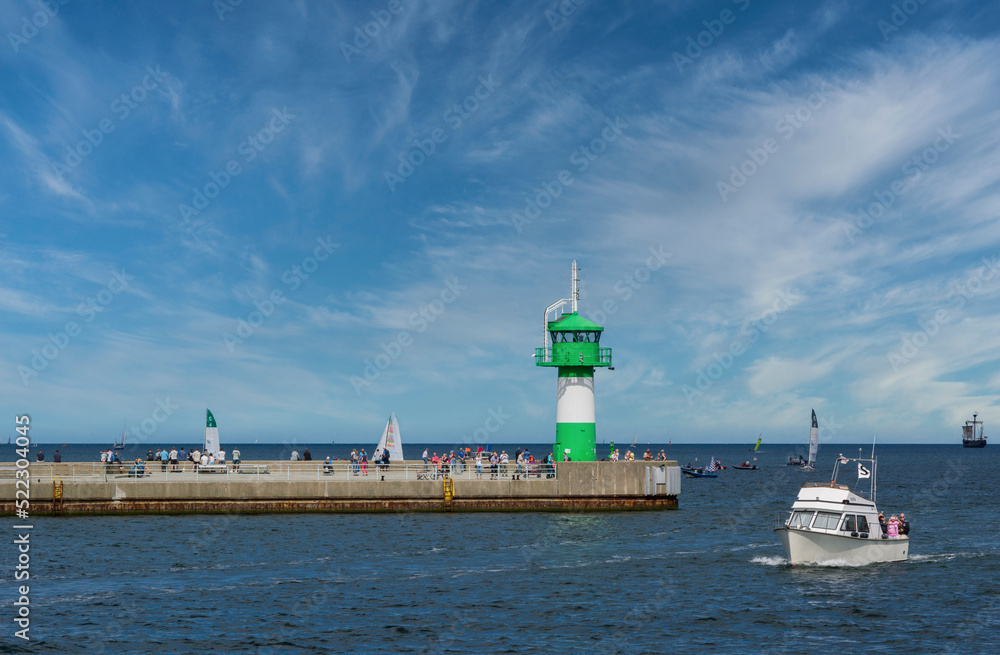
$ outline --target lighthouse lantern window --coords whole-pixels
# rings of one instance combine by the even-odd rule
[[[600,331],[551,331],[552,339],[553,343],[600,343]]]

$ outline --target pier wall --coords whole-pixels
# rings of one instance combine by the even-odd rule
[[[403,474],[400,465],[388,476],[354,476],[343,470],[328,476],[321,475],[322,462],[307,462],[251,462],[268,465],[268,475],[196,475],[190,471],[162,475],[156,463],[152,477],[138,479],[108,474],[100,467],[97,473],[87,473],[71,463],[31,463],[30,514],[86,514],[224,512],[298,512],[321,511],[346,512],[451,511],[568,511],[676,509],[681,477],[677,462],[560,462],[553,478],[516,479],[511,464],[506,477],[483,479],[453,478],[454,496],[447,499],[443,480],[392,479]],[[0,473],[0,511],[7,515],[14,515],[15,483],[13,472],[4,468]],[[53,478],[62,480],[61,500],[54,498]],[[422,462],[413,463],[413,476],[423,467]]]

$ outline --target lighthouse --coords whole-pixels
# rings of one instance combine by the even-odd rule
[[[556,438],[552,452],[558,461],[562,461],[567,453],[572,461],[596,461],[594,373],[596,367],[612,367],[612,349],[600,347],[600,339],[604,328],[578,314],[579,282],[577,263],[574,259],[572,264],[570,297],[559,300],[547,307],[543,319],[543,347],[535,349],[535,366],[558,368],[557,389]],[[555,320],[549,321],[550,314],[568,305],[571,311],[560,315]]]

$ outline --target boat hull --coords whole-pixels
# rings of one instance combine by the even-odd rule
[[[834,563],[844,563],[850,565],[861,565],[880,562],[906,561],[908,556],[909,542],[908,536],[895,539],[866,539],[814,531],[783,527],[779,527],[776,531],[791,565]]]
[[[979,439],[977,440],[963,440],[963,446],[966,448],[984,448],[987,442],[985,439]]]

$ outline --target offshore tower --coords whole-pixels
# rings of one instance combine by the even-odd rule
[[[572,263],[570,298],[559,300],[547,307],[543,319],[543,347],[535,349],[535,366],[558,367],[557,388],[556,437],[552,452],[557,461],[563,461],[567,455],[573,461],[596,461],[594,373],[596,367],[608,367],[613,370],[611,348],[600,348],[600,338],[604,328],[578,314],[579,284],[577,263],[574,259]],[[570,305],[571,313],[564,313],[555,320],[549,321],[550,314],[566,305]],[[550,334],[552,345],[548,346]]]

